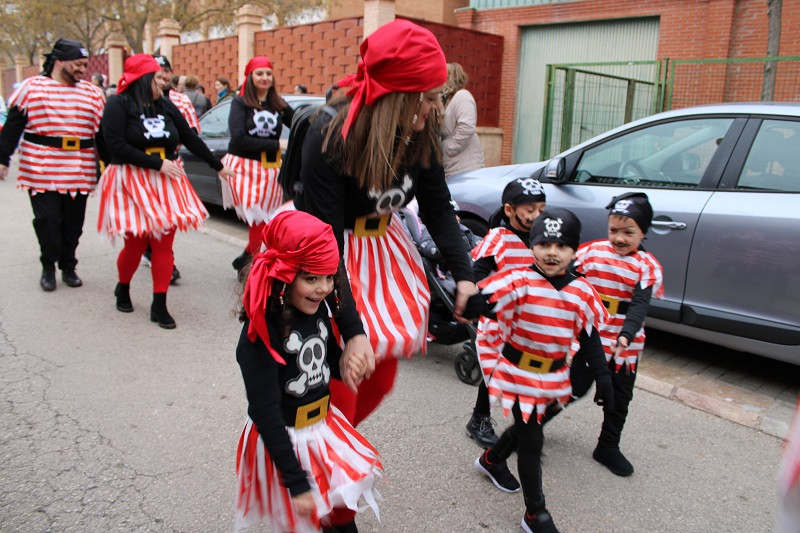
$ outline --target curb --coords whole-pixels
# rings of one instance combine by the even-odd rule
[[[783,439],[787,436],[794,409],[793,405],[780,401],[774,401],[773,405],[766,408],[748,404],[741,405],[733,402],[731,398],[722,399],[718,397],[703,394],[680,385],[676,385],[645,375],[640,371],[635,383],[635,387],[667,399],[680,402],[688,406],[716,416],[763,432],[769,435]]]

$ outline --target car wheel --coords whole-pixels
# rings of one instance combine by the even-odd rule
[[[467,216],[461,216],[461,224],[467,227],[472,233],[478,237],[484,237],[488,231],[489,227],[487,223],[482,220],[475,217]]]

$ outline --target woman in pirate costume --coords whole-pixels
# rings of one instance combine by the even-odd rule
[[[227,153],[222,161],[233,170],[234,176],[221,182],[223,203],[226,208],[234,207],[239,218],[250,226],[248,243],[244,251],[232,263],[235,270],[240,271],[260,249],[260,238],[264,224],[273,212],[283,202],[283,193],[277,179],[281,163],[281,150],[279,143],[282,125],[290,126],[294,110],[276,92],[272,63],[265,56],[256,56],[249,61],[245,69],[245,81],[239,94],[233,98],[229,118],[230,142]]]
[[[267,250],[254,256],[244,289],[242,319],[244,323],[236,352],[247,392],[249,417],[242,434],[237,453],[237,529],[268,519],[273,531],[357,531],[353,519],[361,502],[366,502],[378,514],[376,499],[380,496],[372,486],[382,467],[376,450],[352,426],[330,400],[329,385],[331,377],[359,379],[368,369],[367,358],[344,357],[332,329],[331,314],[341,329],[352,327],[345,322],[339,323],[339,252],[331,227],[305,212],[285,211],[276,215],[265,227],[262,238]]]
[[[457,281],[456,316],[462,311],[468,296],[477,292],[470,267],[469,252],[461,235],[446,185],[437,140],[437,113],[441,111],[440,90],[448,75],[443,50],[431,32],[405,20],[396,20],[379,28],[362,42],[358,73],[339,81],[339,87],[349,87],[349,100],[327,124],[313,123],[305,137],[301,170],[303,193],[294,203],[301,209],[332,225],[352,289],[352,298],[363,322],[367,337],[357,335],[345,349],[373,351],[377,362],[375,373],[360,386],[357,399],[336,381],[332,387],[337,404],[355,425],[365,418],[392,388],[397,368],[397,357],[408,357],[425,350],[430,295],[419,255],[394,213],[416,196],[422,217]],[[344,299],[351,300],[346,286]]]
[[[223,176],[230,173],[189,126],[173,103],[163,97],[154,76],[161,68],[153,57],[147,54],[136,54],[126,60],[116,95],[109,98],[101,123],[104,142],[105,161],[110,161],[102,177],[98,222],[99,233],[112,237],[123,236],[124,246],[117,259],[119,279],[115,292],[117,309],[122,312],[133,312],[129,291],[130,282],[148,245],[152,248],[153,299],[150,315],[151,320],[166,329],[176,328],[176,324],[166,308],[166,295],[173,269],[172,245],[176,230],[198,229],[209,215],[191,186],[184,172],[175,162],[177,145],[183,144]]]

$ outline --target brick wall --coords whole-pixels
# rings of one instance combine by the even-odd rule
[[[506,163],[511,162],[515,121],[519,44],[522,28],[530,25],[650,16],[658,16],[660,20],[658,59],[690,59],[763,56],[766,52],[767,28],[767,7],[765,1],[743,0],[577,0],[572,2],[480,11],[467,10],[458,13],[459,25],[504,37],[501,68],[494,68],[487,76],[499,80],[500,94],[500,108],[499,125],[505,132],[501,158]],[[782,30],[780,56],[800,55],[800,0],[784,0],[782,14]],[[731,87],[733,78],[728,77],[728,82],[709,81],[716,86],[708,88],[725,98],[731,96],[722,89]]]
[[[311,94],[324,94],[332,84],[346,75],[356,71],[363,32],[363,16],[344,19],[325,21],[310,24],[278,28],[255,33],[255,55],[266,55],[272,62],[278,91],[282,93],[292,93],[296,84],[304,84]]]
[[[187,75],[192,74],[198,77],[200,84],[204,86],[206,96],[215,104],[216,92],[214,88],[214,81],[221,76],[227,78],[233,90],[237,87],[241,74],[237,74],[238,50],[238,36],[222,38],[174,46],[172,52],[172,66],[175,73],[181,75]]]

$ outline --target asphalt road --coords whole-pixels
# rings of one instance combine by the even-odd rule
[[[246,400],[233,350],[241,327],[234,317],[237,285],[229,262],[240,252],[238,245],[220,238],[216,230],[178,235],[174,250],[183,275],[180,285],[169,290],[168,305],[179,326],[173,331],[162,330],[148,320],[151,285],[149,270],[142,266],[131,284],[135,313],[118,313],[114,306],[116,248],[96,236],[96,198],[90,199],[78,270],[86,285],[76,290],[60,284],[54,293],[43,293],[38,286],[40,268],[29,203],[11,180],[0,182],[0,222],[3,228],[0,270],[0,531],[229,531],[233,524],[235,447],[246,413]],[[782,440],[637,389],[622,446],[637,469],[632,478],[617,478],[591,459],[602,412],[587,401],[578,402],[547,427],[543,470],[548,505],[559,528],[564,532],[607,531],[772,531],[774,523],[777,467]],[[380,522],[366,512],[358,520],[361,531],[412,532],[519,531],[523,496],[499,492],[472,467],[479,450],[463,433],[477,390],[458,381],[452,368],[454,350],[434,346],[426,357],[402,362],[395,392],[360,429],[382,453],[386,469]],[[494,415],[502,427],[506,422],[498,410]]]

